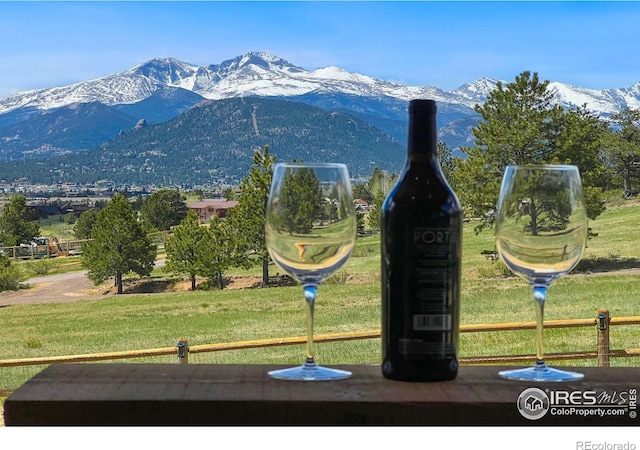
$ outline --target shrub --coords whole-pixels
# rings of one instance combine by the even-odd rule
[[[378,246],[371,244],[373,245],[369,245],[360,247],[356,247],[352,253],[351,257],[365,257],[370,256],[374,253],[379,250]]]
[[[76,218],[74,214],[70,212],[63,216],[64,223],[65,223],[70,225],[75,223],[76,222]]]
[[[499,259],[491,259],[485,264],[477,267],[477,273],[479,277],[483,278],[506,277],[513,275],[512,273],[504,263],[503,261]]]
[[[51,260],[47,259],[41,259],[41,260],[29,262],[27,264],[27,268],[28,272],[32,273],[35,275],[45,275],[49,273],[55,266],[55,265]]]
[[[23,347],[31,349],[35,349],[40,348],[42,347],[42,343],[40,339],[34,338],[30,338],[25,341],[23,341]]]
[[[342,285],[346,284],[348,280],[352,277],[352,274],[344,270],[342,270],[327,278],[324,282],[325,284],[334,285]]]
[[[12,264],[8,257],[4,255],[0,255],[0,292],[8,290],[18,290],[20,287],[20,282],[23,278],[23,274],[18,267]]]

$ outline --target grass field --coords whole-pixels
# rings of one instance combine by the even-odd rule
[[[179,338],[185,336],[192,345],[304,335],[304,308],[300,287],[276,287],[263,289],[223,290],[113,296],[99,300],[70,303],[25,305],[0,308],[0,359],[10,359],[143,349],[174,346]],[[579,268],[574,274],[558,281],[550,287],[546,311],[546,319],[594,318],[598,308],[609,308],[612,317],[640,315],[640,276],[633,269],[640,269],[640,204],[630,202],[609,209],[591,225],[594,234]],[[523,280],[505,275],[500,265],[487,259],[481,252],[495,249],[491,230],[476,236],[471,222],[465,226],[463,263],[462,324],[534,321],[534,308],[530,290]],[[319,289],[316,311],[316,333],[328,333],[373,330],[380,328],[380,267],[379,236],[360,238],[354,253],[339,275]],[[529,354],[534,352],[533,331],[462,334],[460,346],[461,356],[508,354]],[[287,346],[271,348],[195,354],[190,356],[190,363],[296,364],[302,362],[303,346]],[[380,343],[378,339],[316,345],[318,362],[326,364],[378,363],[380,359]],[[596,343],[595,329],[552,329],[545,332],[546,352],[594,350]],[[0,368],[0,389],[15,389],[44,367],[40,366]],[[640,325],[611,329],[612,349],[640,348]],[[637,358],[621,358],[611,361],[616,366],[637,366],[640,362]],[[123,361],[175,363],[174,356]],[[234,270],[227,275],[237,276],[259,275],[257,268],[250,271]],[[570,365],[595,365],[595,360],[573,361]]]

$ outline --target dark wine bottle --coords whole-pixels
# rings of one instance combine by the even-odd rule
[[[462,234],[462,210],[458,199],[443,175],[437,153],[436,102],[431,100],[411,100],[409,107],[408,157],[399,179],[384,201],[381,212],[382,278],[382,371],[385,378],[406,381],[439,381],[455,379],[458,369],[458,353]]]

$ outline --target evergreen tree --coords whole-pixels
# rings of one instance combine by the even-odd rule
[[[382,171],[376,167],[373,172],[367,184],[369,190],[373,199],[368,218],[370,228],[379,230],[381,226],[381,213],[383,203],[388,194],[398,180],[398,174],[390,174],[386,171]]]
[[[362,182],[353,184],[353,193],[354,199],[361,199],[365,201],[369,204],[373,202],[373,197],[370,192],[368,188],[368,184]]]
[[[38,217],[28,207],[24,196],[19,195],[11,198],[9,202],[4,207],[3,213],[0,217],[0,241],[3,246],[17,246],[21,244],[27,244],[40,234],[40,229],[39,224],[33,221]]]
[[[483,118],[473,131],[476,141],[476,147],[462,149],[469,156],[465,159],[456,158],[454,170],[449,181],[459,197],[468,217],[479,217],[483,219],[477,230],[492,224],[492,212],[496,205],[503,173],[508,165],[547,164],[577,164],[582,176],[589,218],[594,219],[602,212],[601,192],[603,168],[599,153],[603,130],[601,122],[582,108],[567,110],[553,104],[553,92],[548,89],[549,82],[540,80],[537,74],[524,71],[506,86],[499,81],[483,105],[476,105],[475,109]]]
[[[318,219],[324,211],[325,200],[323,198],[319,180],[313,171],[309,169],[301,169],[295,173],[286,175],[283,181],[278,204],[279,220],[284,221],[281,226],[291,234],[302,234],[309,233],[313,227],[314,220]]]
[[[596,115],[586,109],[586,105],[566,110],[557,108],[555,110],[557,116],[554,120],[550,139],[551,145],[555,150],[556,155],[553,162],[577,165],[580,171],[588,217],[595,220],[605,209],[602,194],[611,183],[611,178],[603,161],[602,154],[603,144],[608,134],[608,125]]]
[[[631,195],[638,190],[638,181],[640,178],[640,110],[634,110],[628,108],[611,116],[612,125],[613,129],[607,138],[607,142],[604,148],[604,154],[614,173],[622,179],[622,183],[625,195]]]
[[[97,211],[93,209],[89,209],[89,210],[82,212],[74,226],[74,233],[77,238],[82,239],[91,239],[92,235],[92,230],[95,223],[98,215]]]
[[[170,189],[161,189],[151,194],[145,201],[141,211],[146,220],[156,229],[160,231],[168,230],[173,226],[178,225],[187,215],[188,208],[186,202],[186,198],[179,191]]]
[[[205,228],[200,226],[196,213],[190,210],[180,224],[174,228],[173,232],[166,244],[166,267],[169,271],[186,274],[189,276],[191,283],[191,290],[196,290],[196,277],[199,273],[201,254],[203,250],[207,236],[207,232]]]
[[[438,142],[437,147],[437,151],[439,160],[443,175],[447,181],[453,178],[453,173],[455,169],[455,161],[451,151],[448,147],[446,143],[442,142]]]
[[[208,278],[210,281],[217,280],[220,289],[224,289],[224,272],[230,267],[248,267],[250,263],[246,256],[244,247],[238,238],[239,236],[226,220],[218,217],[213,217],[201,245],[198,246],[198,267],[199,273]]]
[[[24,279],[24,275],[17,265],[12,263],[8,256],[0,253],[0,292],[11,290],[18,290],[20,287],[20,281]]]
[[[110,277],[114,277],[118,295],[123,293],[122,276],[132,271],[140,276],[149,276],[154,266],[157,248],[148,237],[135,212],[123,195],[117,193],[103,210],[99,212],[92,230],[93,241],[86,243],[83,247],[82,264],[89,269],[89,276],[97,285]]]
[[[265,217],[266,205],[270,188],[276,156],[269,153],[269,146],[264,146],[263,152],[255,151],[253,159],[253,164],[247,177],[243,178],[240,185],[241,194],[238,200],[238,205],[230,210],[227,225],[242,242],[250,261],[262,264],[262,287],[267,286],[269,281],[269,262],[270,258],[266,247],[265,232]]]
[[[567,191],[563,189],[563,184],[561,178],[538,173],[531,173],[528,177],[520,179],[521,183],[514,186],[514,198],[527,199],[520,204],[511,206],[514,210],[510,212],[519,219],[525,230],[535,237],[544,232],[558,232],[566,229],[569,222],[572,210],[571,197]],[[544,182],[540,183],[541,177],[545,177]]]
[[[225,188],[222,193],[222,197],[228,200],[237,200],[237,195],[234,189],[230,187],[229,188]]]

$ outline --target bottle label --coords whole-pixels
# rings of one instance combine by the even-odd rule
[[[424,331],[450,331],[452,328],[452,318],[450,314],[430,315],[417,314],[413,316],[413,330]]]
[[[455,233],[449,228],[407,227],[407,241],[413,243],[407,254],[411,273],[405,275],[413,279],[409,285],[412,301],[408,312],[412,338],[400,341],[400,352],[411,358],[437,357],[442,359],[455,353],[453,307],[453,292],[457,288],[455,280],[459,266],[457,261],[451,258],[457,258],[456,247],[458,243]]]

